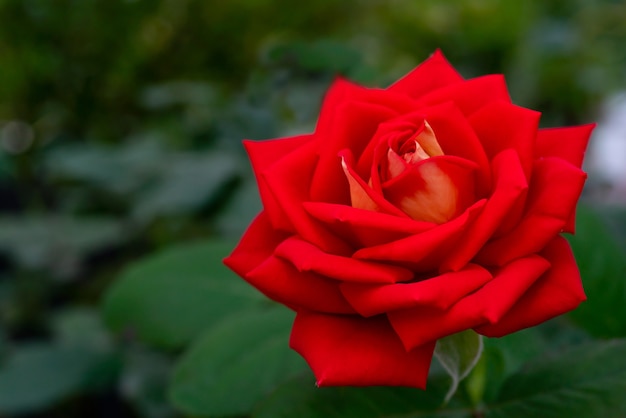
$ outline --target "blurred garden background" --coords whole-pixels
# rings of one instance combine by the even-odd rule
[[[546,1],[440,0],[316,0],[309,2],[271,0],[0,0],[0,417],[134,417],[159,418],[221,415],[205,406],[218,391],[193,356],[199,356],[209,340],[197,342],[203,331],[242,305],[267,303],[234,280],[220,262],[261,206],[240,140],[268,138],[313,131],[323,92],[338,73],[368,86],[387,86],[439,48],[465,77],[501,72],[505,74],[514,103],[543,112],[542,127],[598,122],[585,166],[590,175],[582,203],[577,236],[572,239],[590,300],[572,315],[546,325],[522,356],[535,357],[549,349],[626,336],[626,3],[618,0],[550,0]],[[236,411],[224,408],[224,415],[249,416],[253,407]]]

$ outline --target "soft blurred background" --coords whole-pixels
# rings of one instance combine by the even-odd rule
[[[159,261],[198,239],[218,253],[209,261],[198,258],[198,267],[215,268],[261,206],[241,143],[242,138],[261,139],[312,131],[323,92],[337,73],[370,86],[386,86],[439,48],[466,78],[489,73],[505,73],[514,103],[543,112],[543,127],[598,122],[586,166],[590,174],[575,247],[590,295],[610,292],[612,316],[587,305],[570,318],[586,333],[598,338],[626,336],[626,269],[623,260],[626,225],[626,37],[626,3],[618,0],[551,0],[545,1],[441,0],[360,0],[296,2],[289,0],[0,0],[0,416],[49,417],[136,417],[159,418],[184,416],[186,401],[171,395],[170,381],[178,356],[211,311],[194,310],[185,298],[202,288],[202,283],[176,283],[177,277],[149,282],[159,271],[158,261],[148,266],[139,259],[167,252]],[[111,290],[118,279],[136,275],[135,288]],[[182,265],[168,269],[189,274],[189,265]],[[176,300],[186,286],[191,293]]]

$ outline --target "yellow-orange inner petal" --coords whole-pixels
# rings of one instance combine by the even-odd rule
[[[413,177],[415,181],[407,183],[403,180],[403,188],[398,195],[396,187],[393,196],[387,196],[395,206],[414,219],[428,222],[443,223],[448,221],[458,214],[459,189],[450,177],[436,164],[419,164],[432,157],[443,156],[444,154],[430,125],[425,120],[422,130],[414,137],[402,144],[397,144],[398,149],[394,149],[390,146],[384,156],[385,162],[375,162],[381,171],[382,182],[392,181],[403,174],[407,170],[418,170],[418,176]],[[356,174],[349,168],[343,157],[341,163],[350,188],[351,205],[356,208],[376,211],[380,211],[380,206],[371,198],[366,189],[371,188],[372,182],[371,178],[367,181],[355,178]]]
[[[378,205],[371,199],[367,193],[364,188],[352,174],[349,169],[346,163],[344,158],[342,156],[341,162],[344,173],[349,183],[351,200],[351,205],[356,208],[374,211],[378,211],[379,209]]]
[[[408,214],[411,218],[440,224],[451,219],[456,215],[457,209],[457,205],[458,189],[447,174],[437,166],[433,164],[426,164],[421,166],[419,170],[422,178],[425,180],[425,185],[413,191],[408,189],[406,195],[399,200],[396,204],[402,211]]]

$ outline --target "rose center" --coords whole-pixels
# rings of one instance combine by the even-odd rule
[[[398,123],[378,137],[370,179],[362,178],[342,160],[342,166],[350,187],[351,203],[353,207],[376,211],[393,211],[399,209],[414,219],[437,223],[443,223],[458,215],[463,208],[459,198],[459,189],[450,176],[457,171],[451,168],[450,163],[440,159],[431,158],[445,156],[431,127],[425,119],[416,123]],[[395,206],[395,210],[386,205]]]

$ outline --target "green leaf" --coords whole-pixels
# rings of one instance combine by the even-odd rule
[[[254,218],[263,208],[259,195],[257,184],[251,175],[243,182],[234,194],[230,201],[224,206],[215,221],[215,227],[222,235],[236,237],[240,237]]]
[[[445,398],[445,402],[449,401],[456,391],[460,382],[468,375],[477,363],[483,351],[483,345],[482,336],[471,330],[467,330],[438,340],[436,346],[434,354],[451,378],[452,382],[448,392]]]
[[[244,313],[226,319],[211,329],[196,342],[182,358],[175,371],[170,392],[172,402],[185,413],[196,416],[208,416],[241,415],[249,413],[257,402],[270,393],[277,385],[307,369],[306,363],[294,352],[289,349],[288,342],[293,313],[283,308],[276,307],[262,311]]]
[[[487,407],[485,417],[492,418],[540,417],[545,418],[575,417],[580,418],[617,417],[626,416],[626,340],[618,340],[588,343],[564,352],[555,352],[550,356],[530,363],[521,372],[510,377],[505,383],[497,400]]]
[[[233,245],[218,241],[206,241],[176,246],[134,263],[124,271],[105,296],[103,308],[105,320],[110,327],[117,331],[129,329],[137,333],[142,340],[161,347],[170,348],[180,347],[217,321],[235,312],[255,307],[267,302],[259,294],[224,266],[221,260],[230,252]]]
[[[172,357],[137,344],[130,344],[127,348],[124,358],[124,367],[120,379],[120,391],[125,400],[131,404],[135,410],[139,412],[138,416],[145,418],[169,418],[179,417],[167,399],[167,389],[172,373]]]
[[[581,207],[577,215],[577,233],[570,240],[582,277],[588,299],[577,309],[570,314],[571,318],[593,336],[608,338],[626,336],[626,274],[626,249],[623,242],[617,238],[614,227],[608,228],[599,213],[587,208]]]
[[[151,219],[157,216],[164,216],[182,214],[199,209],[210,202],[225,184],[239,172],[238,162],[230,154],[216,152],[202,154],[182,153],[173,154],[161,161],[157,168],[161,178],[152,186],[137,194],[132,216],[142,220]]]
[[[517,372],[525,362],[539,355],[545,350],[546,342],[542,340],[541,336],[537,328],[530,328],[499,338],[484,338],[484,351],[476,366],[465,380],[465,386],[474,406],[484,402],[489,402],[495,400],[506,378]]]
[[[440,412],[436,410],[442,403],[447,384],[446,379],[439,378],[429,379],[428,387],[425,391],[413,388],[399,387],[327,387],[319,388],[314,385],[312,376],[305,375],[284,383],[270,396],[259,403],[252,416],[254,418],[355,418],[410,417],[436,417]],[[466,416],[461,413],[457,415],[446,410],[445,417]]]
[[[88,348],[95,351],[104,352],[113,350],[113,342],[103,323],[98,311],[94,309],[83,307],[70,307],[55,313],[51,321],[51,327],[56,341],[62,344],[70,346]]]
[[[100,357],[91,352],[79,348],[45,344],[31,344],[17,347],[15,353],[6,360],[0,369],[0,413],[10,414],[32,412],[46,408],[80,390],[85,384],[89,378],[90,371],[97,365]]]
[[[81,260],[87,255],[101,249],[110,248],[126,240],[130,233],[124,231],[120,222],[116,219],[104,217],[75,218],[49,215],[37,216],[5,216],[0,218],[0,251],[6,252],[19,264],[27,268],[36,269],[49,269],[59,276],[70,276],[75,275],[80,265]]]

